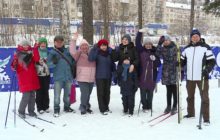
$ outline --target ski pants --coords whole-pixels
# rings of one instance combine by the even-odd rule
[[[205,80],[204,81],[204,88],[202,91],[202,81],[193,81],[187,80],[186,86],[188,95],[187,100],[187,110],[189,115],[194,116],[195,116],[195,115],[194,98],[196,85],[198,86],[200,93],[200,95],[202,103],[202,112],[204,121],[209,121],[209,94],[208,92],[209,88],[209,84],[207,79]]]

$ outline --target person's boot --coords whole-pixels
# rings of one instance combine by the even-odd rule
[[[164,111],[165,115],[166,114],[170,113],[171,109],[171,106],[167,106],[167,107]]]
[[[171,115],[173,115],[177,113],[177,108],[175,107],[173,107],[171,111]]]

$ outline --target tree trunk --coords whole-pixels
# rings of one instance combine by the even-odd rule
[[[67,1],[63,0],[60,0],[60,34],[64,36],[65,44],[65,45],[69,44],[70,40],[70,25],[69,14]]]
[[[93,44],[93,0],[82,0],[82,12],[83,28],[83,38],[87,40],[90,43],[88,44]]]
[[[190,33],[194,27],[194,21],[195,11],[194,13],[195,0],[191,0],[191,7],[190,20]]]
[[[142,21],[142,0],[138,0],[138,20],[139,28],[140,30],[143,26]]]
[[[104,38],[108,40],[109,38],[108,39],[109,29],[109,11],[108,0],[102,0],[102,5],[101,3],[102,7],[102,11],[104,24]]]

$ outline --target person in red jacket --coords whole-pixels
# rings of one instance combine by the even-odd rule
[[[39,80],[38,79],[37,72],[35,67],[35,63],[39,61],[39,54],[37,50],[33,50],[30,45],[30,43],[26,40],[22,40],[20,44],[18,46],[11,64],[12,70],[16,71],[18,81],[19,89],[20,92],[23,93],[20,103],[18,111],[20,117],[25,118],[25,110],[28,105],[28,111],[30,116],[36,116],[36,113],[34,112],[35,108],[35,91],[40,88]]]

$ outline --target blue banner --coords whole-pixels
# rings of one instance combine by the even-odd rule
[[[16,50],[15,48],[0,48],[0,92],[5,92],[9,91],[18,90],[17,80],[15,72],[11,70],[11,66],[10,66],[13,56],[13,55]],[[210,74],[210,78],[213,79],[220,79],[220,46],[212,46],[212,49],[216,59],[216,64],[213,71]],[[158,77],[158,81],[160,81],[161,77],[161,68],[160,66]],[[52,84],[52,79],[51,82]]]

